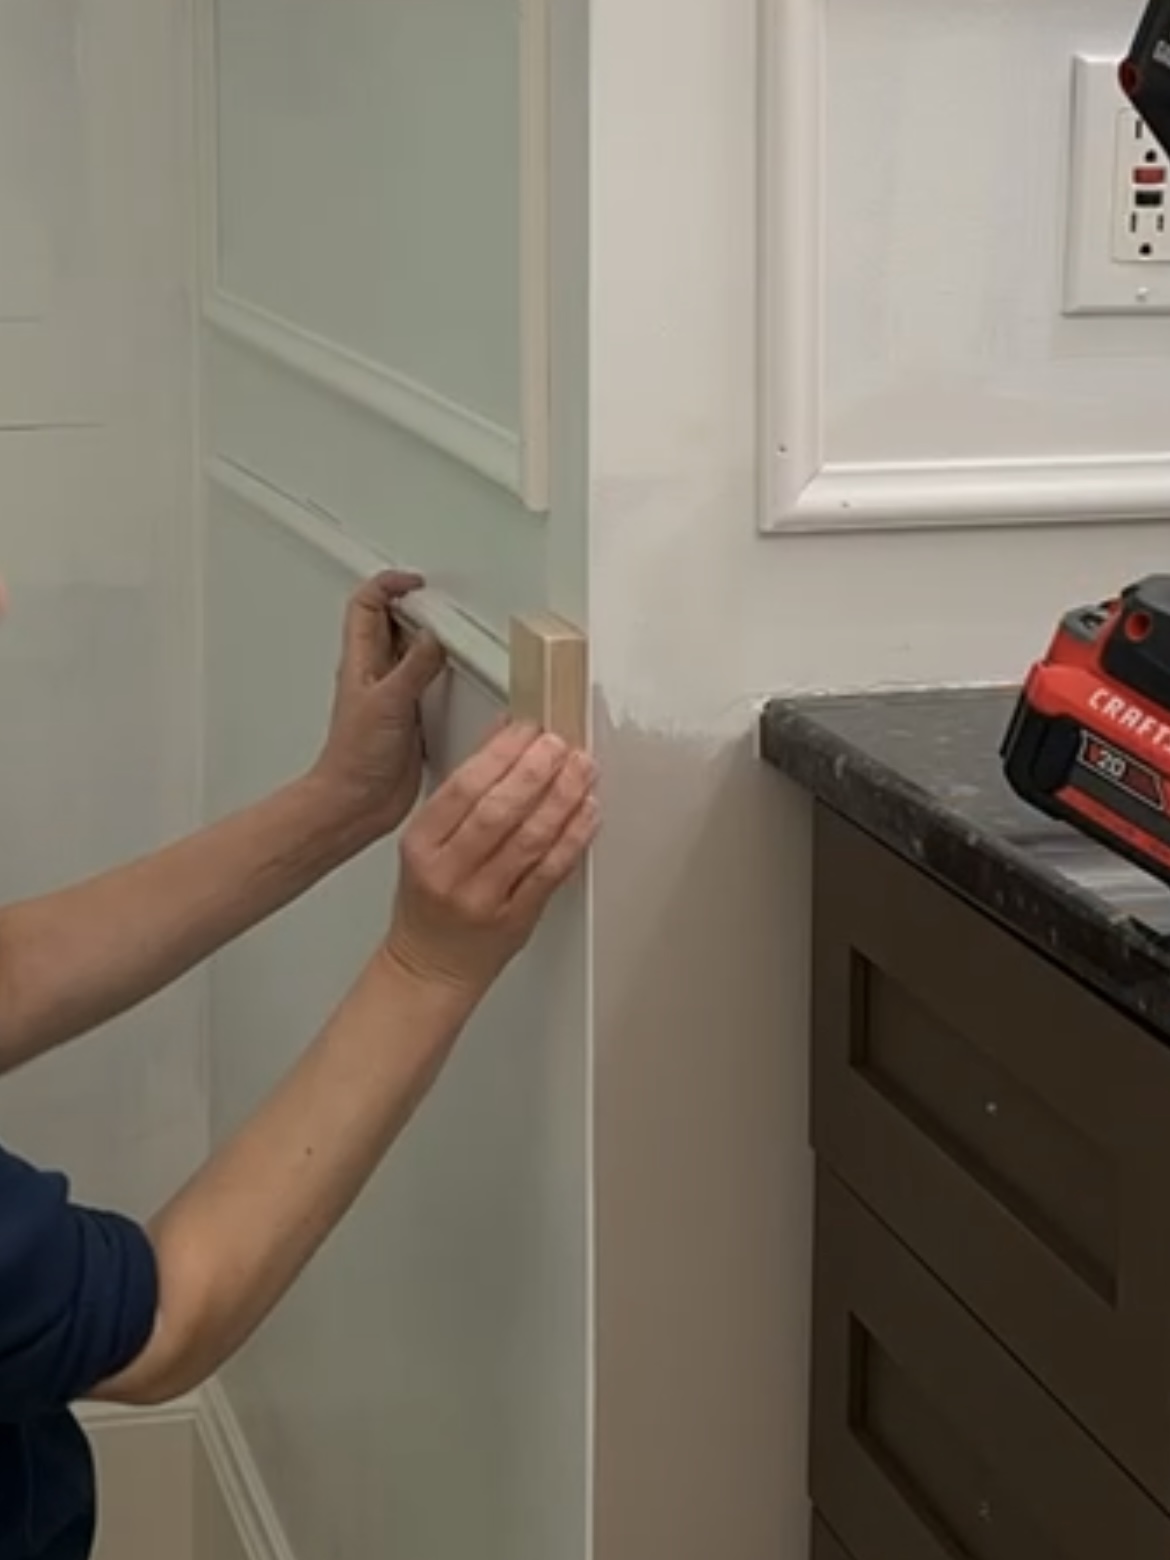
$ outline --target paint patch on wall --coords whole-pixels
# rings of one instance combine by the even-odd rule
[[[720,1552],[748,1560],[807,1554],[804,1461],[808,1316],[811,1285],[811,1164],[807,1144],[809,800],[765,769],[742,737],[720,746],[613,724],[602,706],[596,718],[607,818],[593,861],[595,1068],[595,1547],[599,1557],[656,1556],[700,1560]]]

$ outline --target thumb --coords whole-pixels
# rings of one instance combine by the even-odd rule
[[[400,659],[383,680],[388,692],[392,691],[396,697],[403,697],[413,703],[418,702],[444,669],[446,662],[445,653],[439,641],[431,632],[423,630],[413,635]]]
[[[341,678],[359,685],[384,675],[392,662],[392,633],[390,619],[380,589],[379,582],[375,580],[364,585],[351,596],[347,606],[343,627],[341,669]]]

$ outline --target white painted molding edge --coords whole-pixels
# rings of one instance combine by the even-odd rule
[[[520,206],[519,275],[520,296],[521,468],[519,495],[530,511],[546,512],[550,507],[552,320],[551,274],[552,264],[551,219],[551,37],[550,0],[521,0],[520,33]]]
[[[78,1418],[91,1436],[109,1428],[122,1427],[147,1430],[179,1423],[194,1425],[198,1441],[246,1560],[296,1560],[229,1399],[219,1382],[213,1380],[192,1394],[160,1407],[139,1408],[87,1403],[79,1407]]]
[[[203,320],[210,329],[398,427],[518,497],[530,511],[548,511],[551,434],[551,235],[549,225],[549,0],[522,0],[520,36],[521,134],[517,152],[521,173],[520,291],[521,433],[502,427],[420,383],[226,291],[220,282],[215,0],[196,0],[199,268]]]
[[[521,438],[424,386],[311,333],[248,302],[232,297],[216,287],[204,298],[203,321],[217,333],[290,370],[326,390],[391,423],[519,497],[524,482]]]
[[[771,509],[764,529],[768,534],[1013,527],[1028,525],[1116,522],[1162,522],[1170,520],[1170,457],[1098,457],[1062,460],[1034,459],[825,466],[786,509]]]
[[[760,0],[760,165],[758,527],[764,535],[1016,526],[1110,521],[1159,522],[1170,519],[1170,457],[1103,454],[1078,458],[847,464],[826,462],[823,426],[824,242],[825,0]]]
[[[759,216],[759,434],[758,465],[761,530],[771,530],[776,517],[788,517],[823,465],[822,436],[823,290],[822,249],[824,15],[821,0],[759,0]]]
[[[225,457],[211,457],[204,464],[209,485],[231,495],[252,512],[298,538],[304,545],[325,555],[356,580],[364,579],[396,563],[344,530],[338,521],[279,491],[265,480]],[[407,623],[434,633],[445,649],[454,667],[496,698],[507,700],[510,662],[508,646],[449,599],[433,591],[422,591],[405,603],[400,614]]]
[[[227,1395],[218,1381],[213,1380],[202,1387],[197,1400],[196,1424],[202,1446],[228,1512],[248,1560],[296,1560]]]

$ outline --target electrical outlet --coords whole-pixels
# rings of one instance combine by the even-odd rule
[[[1138,113],[1130,108],[1118,117],[1116,131],[1113,260],[1123,264],[1147,265],[1170,262],[1170,232],[1167,225],[1167,203],[1170,198],[1170,162]]]
[[[1122,93],[1117,76],[1119,59],[1079,56],[1074,60],[1063,312],[1073,315],[1170,313],[1170,164],[1140,117]]]

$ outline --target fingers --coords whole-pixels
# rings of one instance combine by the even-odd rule
[[[571,821],[578,815],[591,793],[595,778],[595,768],[591,759],[584,752],[573,752],[541,795],[529,803],[510,832],[486,862],[482,874],[485,886],[494,897],[504,900],[510,899],[524,879],[539,868],[558,847]],[[512,783],[510,777],[496,789],[501,792]],[[462,830],[454,843],[458,845]]]
[[[478,874],[519,830],[525,830],[525,853],[539,848],[531,836],[541,833],[533,818],[547,802],[552,804],[551,793],[563,779],[572,755],[563,740],[545,733],[521,753],[505,774],[480,799],[447,841],[446,851],[451,871],[463,879]],[[502,870],[482,874],[482,891],[503,900],[511,889]]]
[[[480,995],[528,942],[551,896],[576,871],[598,830],[594,764],[587,754],[570,751],[562,741],[526,726],[510,726],[489,741],[424,806],[406,832],[401,845],[402,874],[388,947],[408,968]]]
[[[390,610],[393,603],[423,586],[422,576],[408,572],[386,571],[365,582],[351,597],[347,608],[343,633],[342,676],[350,681],[367,682],[381,678],[390,670],[395,658]]]
[[[523,921],[538,917],[549,899],[577,870],[597,835],[600,823],[600,815],[596,798],[590,793],[567,820],[557,840],[533,866],[517,886],[512,897],[512,908]]]
[[[490,739],[437,790],[420,812],[413,827],[419,843],[430,850],[446,844],[493,789],[541,739],[537,728],[522,724],[509,724]]]
[[[413,702],[420,700],[442,671],[446,663],[445,653],[438,639],[428,631],[422,631],[411,637],[405,650],[389,675],[395,695]]]
[[[377,592],[383,604],[388,607],[424,586],[425,581],[423,576],[414,571],[392,570],[385,570],[370,579],[362,589]]]

